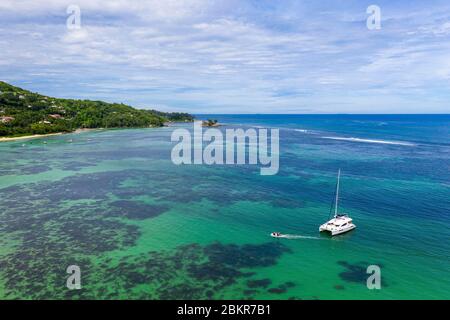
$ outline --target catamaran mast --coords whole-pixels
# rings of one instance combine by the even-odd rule
[[[338,204],[339,190],[340,174],[340,170],[339,168],[338,175],[336,191],[335,206],[335,211],[334,218],[336,218],[338,213]]]

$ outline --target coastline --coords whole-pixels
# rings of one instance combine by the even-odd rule
[[[106,130],[125,129],[137,129],[133,127],[125,127],[123,128],[80,128],[75,130],[71,132],[61,132],[45,134],[41,134],[29,135],[14,137],[0,137],[0,143],[3,142],[10,142],[24,140],[28,140],[46,137],[53,136],[69,134],[77,134],[85,132],[96,131]],[[157,127],[148,127],[151,128],[159,128]],[[141,128],[143,127],[139,127],[137,128]]]
[[[45,134],[39,134],[22,136],[14,137],[0,137],[0,143],[3,142],[8,142],[24,140],[28,140],[46,137],[67,134],[76,134],[89,131],[97,130],[101,130],[104,128],[96,128],[92,129],[88,128],[83,128],[85,129],[78,129],[72,132],[61,132]]]
[[[60,132],[59,133],[41,134],[31,135],[15,137],[2,137],[0,138],[0,142],[8,142],[13,141],[24,140],[40,138],[50,136],[61,135],[65,133]]]

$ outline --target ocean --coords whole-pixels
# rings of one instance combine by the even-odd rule
[[[202,119],[216,119],[224,125],[218,128],[278,128],[280,136],[280,166],[277,175],[263,176],[256,165],[173,165],[170,156],[174,143],[170,138],[175,128],[192,129],[192,124],[186,123],[159,128],[91,131],[22,141],[0,143],[0,298],[7,299],[450,299],[450,115],[197,115]],[[341,169],[340,210],[352,216],[357,229],[334,238],[318,232],[318,227],[327,220],[333,200],[338,169]],[[81,290],[69,290],[66,285],[69,265],[79,266],[81,273]],[[381,272],[381,289],[367,289],[367,267],[377,265]],[[295,235],[290,239],[273,239],[269,234],[274,231]]]

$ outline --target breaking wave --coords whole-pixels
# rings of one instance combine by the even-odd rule
[[[294,129],[294,131],[299,132],[306,133],[310,132],[308,130],[304,129]]]
[[[394,141],[386,140],[366,139],[351,137],[338,137],[328,136],[324,136],[321,138],[326,139],[337,140],[355,142],[367,143],[386,144],[392,145],[411,146],[415,146],[416,144],[410,142]]]

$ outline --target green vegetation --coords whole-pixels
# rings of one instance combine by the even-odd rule
[[[109,103],[99,101],[64,99],[53,98],[28,91],[0,81],[0,136],[15,136],[33,134],[41,134],[61,132],[70,132],[80,128],[114,128],[137,127],[158,127],[163,126],[164,122],[173,121],[193,121],[194,117],[186,113],[166,113],[154,110],[139,110],[125,104]]]

